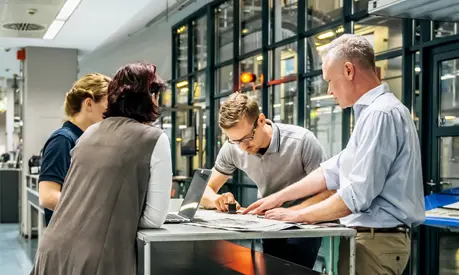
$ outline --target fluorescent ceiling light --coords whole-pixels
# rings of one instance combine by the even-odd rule
[[[48,28],[44,36],[43,35],[43,39],[54,39],[57,34],[65,23],[65,21],[62,21],[54,20]]]
[[[180,88],[185,86],[188,85],[188,81],[185,80],[185,81],[178,82],[176,85],[177,88]]]
[[[311,100],[312,101],[324,100],[329,99],[334,99],[334,96],[332,95],[324,95],[320,96],[312,97]]]
[[[61,29],[65,23],[70,17],[78,6],[81,1],[82,0],[66,0],[60,11],[53,22],[51,23],[42,39],[46,39],[50,40],[54,39]]]
[[[321,40],[324,39],[333,37],[335,35],[332,31],[328,31],[330,32],[323,33],[319,35],[318,36],[317,38]]]
[[[81,1],[82,0],[67,0],[64,4],[56,18],[56,20],[58,20],[67,21],[72,14],[75,10]]]
[[[451,74],[448,74],[441,76],[441,80],[443,80],[452,79],[456,77],[456,76]]]

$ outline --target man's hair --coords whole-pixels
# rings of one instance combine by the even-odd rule
[[[229,129],[235,126],[243,117],[247,117],[249,121],[255,123],[259,116],[260,112],[259,107],[257,101],[253,99],[245,94],[241,93],[233,93],[221,106],[219,112],[219,126],[224,129]]]
[[[367,39],[362,36],[353,34],[345,34],[332,41],[324,50],[322,54],[323,60],[332,58],[330,59],[334,60],[339,59],[352,62],[358,62],[362,68],[375,70],[375,57],[374,50],[372,46]]]

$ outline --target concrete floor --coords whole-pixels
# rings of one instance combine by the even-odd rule
[[[30,273],[32,266],[32,260],[34,257],[36,250],[37,244],[36,240],[24,240],[19,234],[19,224],[0,224],[0,269],[2,274],[15,275],[24,275]]]

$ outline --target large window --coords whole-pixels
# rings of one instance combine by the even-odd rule
[[[279,79],[288,76],[297,74],[298,60],[297,43],[291,43],[284,46],[279,47],[274,50],[274,58],[273,63],[274,75],[274,79]]]
[[[179,27],[176,31],[177,34],[176,39],[177,46],[176,51],[176,56],[177,76],[182,76],[187,74],[188,72],[188,51],[187,53],[188,45],[188,30],[186,25],[184,25]]]
[[[217,149],[215,153],[215,157],[227,139],[227,137],[222,131],[220,127],[217,127],[216,126],[216,145]],[[216,101],[216,110],[218,110],[219,110],[221,105],[227,98],[228,97],[223,97]],[[219,117],[218,115],[218,111],[216,113],[216,122],[217,126],[218,126]]]
[[[217,153],[224,139],[218,125],[218,113],[221,103],[225,101],[230,94],[236,91],[245,93],[257,100],[263,113],[275,122],[301,125],[310,129],[318,138],[330,156],[339,152],[345,145],[352,129],[352,112],[343,111],[331,96],[327,95],[327,83],[322,80],[322,53],[326,46],[337,37],[350,32],[365,36],[374,47],[377,58],[376,66],[380,79],[387,84],[398,98],[403,99],[402,49],[403,45],[402,25],[403,19],[378,16],[369,16],[365,13],[369,0],[269,0],[265,2],[260,0],[229,0],[209,4],[211,8],[203,8],[184,22],[178,23],[174,28],[175,47],[174,52],[175,72],[173,82],[174,102],[168,102],[169,106],[198,105],[204,107],[202,122],[208,124],[206,149],[212,148],[212,155]],[[432,36],[442,37],[455,34],[456,24],[445,22],[436,22],[432,27]],[[208,155],[205,163],[211,167],[214,160]],[[186,125],[197,123],[194,119],[187,118]],[[212,18],[213,25],[208,27],[208,16]],[[417,28],[416,21],[413,26],[413,33],[418,33]],[[178,125],[180,117],[176,117],[174,123]]]
[[[376,54],[385,52],[396,49],[400,49],[402,46],[402,19],[396,18],[389,18],[378,16],[371,16],[360,21],[354,25],[354,33],[361,35],[367,38],[371,45],[373,45]]]
[[[339,19],[343,17],[342,10],[343,4],[343,0],[308,0],[307,17],[307,29],[311,29],[325,25]]]
[[[328,95],[328,83],[320,76],[305,79],[305,85],[309,95],[306,99],[307,112],[306,115],[309,119],[305,119],[307,128],[314,133],[322,145],[328,157],[338,154],[342,149],[342,109],[337,104],[333,96]]]
[[[299,0],[278,1],[280,0],[270,0],[271,7],[271,11],[272,33],[275,41],[281,41],[285,39],[296,35],[298,30],[297,29],[298,5]]]
[[[203,17],[194,21],[193,22],[193,39],[192,43],[193,51],[193,71],[200,70],[205,68],[207,64],[207,37],[206,30],[207,18]]]
[[[255,98],[267,118],[279,123],[295,124],[308,128],[319,140],[329,157],[339,153],[347,144],[354,122],[351,108],[343,110],[328,93],[328,85],[322,78],[322,52],[329,43],[345,33],[354,33],[366,37],[373,47],[376,55],[376,70],[381,81],[388,84],[392,92],[408,107],[416,124],[422,145],[438,143],[437,157],[442,166],[424,169],[438,169],[438,176],[434,181],[457,186],[454,161],[457,157],[458,138],[450,133],[459,126],[458,97],[455,92],[459,86],[456,80],[458,75],[457,56],[438,64],[431,64],[431,54],[439,44],[451,46],[459,42],[458,36],[459,22],[416,20],[369,15],[367,11],[370,0],[229,0],[224,1],[212,1],[173,27],[172,74],[170,89],[161,95],[163,109],[173,109],[161,117],[161,125],[171,138],[175,175],[191,176],[192,170],[201,166],[200,158],[207,168],[211,168],[219,150],[226,139],[218,125],[218,112],[221,105],[234,91],[243,92]],[[201,129],[204,135],[196,156],[181,156],[180,148],[182,130],[192,126]],[[248,204],[255,198],[250,192],[240,192],[238,200]],[[433,69],[439,69],[435,87],[427,81],[433,74]],[[232,182],[251,183],[245,176],[239,174]],[[434,136],[434,128],[449,135],[437,140]],[[431,102],[438,102],[432,107],[439,110],[433,115],[429,113]],[[431,148],[423,148],[423,156],[431,156]],[[427,181],[433,177],[429,171],[423,171]],[[434,99],[430,98],[434,89],[440,90]],[[423,164],[432,161],[423,159]]]
[[[401,57],[390,58],[392,59],[381,60],[376,62],[376,69],[381,81],[388,84],[392,93],[398,97],[401,101],[402,97],[402,57]]]
[[[216,88],[217,88],[215,92],[217,94],[223,94],[234,91],[233,90],[233,66],[226,66],[216,70]]]
[[[297,100],[297,81],[276,85],[271,87],[272,107],[272,118],[274,122],[289,124],[296,124],[297,106],[296,102]]]
[[[328,30],[320,32],[310,37],[305,38],[306,54],[305,53],[306,61],[306,71],[321,70],[322,60],[321,56],[323,51],[330,42],[340,36],[344,33],[344,26],[340,26],[335,28]]]
[[[233,49],[234,45],[233,40],[234,40],[233,33],[234,20],[233,1],[228,1],[223,4],[217,7],[215,10],[214,23],[215,21],[215,59],[217,63],[228,60],[233,58]]]
[[[241,0],[240,12],[241,24],[240,23],[241,35],[241,53],[248,53],[261,48],[261,42],[262,12],[262,0]]]

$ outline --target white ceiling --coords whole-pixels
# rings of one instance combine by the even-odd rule
[[[137,0],[133,1],[121,0],[82,0],[73,14],[62,28],[54,40],[42,40],[41,38],[45,32],[48,25],[52,22],[66,0],[0,0],[0,77],[11,77],[15,73],[19,73],[19,63],[16,59],[16,52],[18,48],[30,46],[72,48],[80,49],[82,54],[89,53],[105,43],[113,43],[141,29],[148,22],[169,6],[173,4],[178,0]],[[36,32],[22,32],[6,31],[1,27],[6,23],[14,22],[34,23],[45,26],[45,30]],[[28,9],[35,9],[38,11],[33,15],[29,15]],[[7,53],[6,49],[10,49]]]

